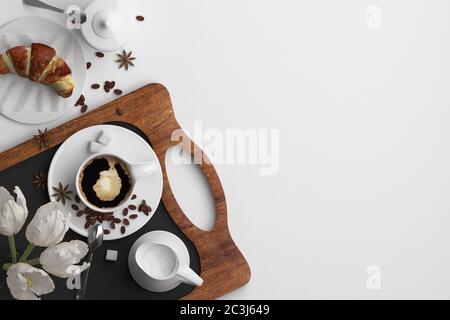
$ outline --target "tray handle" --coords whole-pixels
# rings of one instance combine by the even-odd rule
[[[181,141],[175,141],[171,140],[164,153],[164,160],[160,159],[162,163],[164,179],[164,189],[163,196],[165,204],[169,203],[171,204],[168,210],[181,218],[179,222],[186,228],[182,228],[186,231],[187,236],[190,237],[195,233],[214,233],[218,231],[225,232],[229,234],[227,214],[227,205],[224,191],[215,167],[207,156],[189,137],[181,128],[177,128],[177,134]],[[171,148],[178,145],[181,145],[184,151],[188,152],[194,161],[195,164],[199,166],[206,178],[214,198],[215,208],[215,223],[213,227],[210,231],[206,231],[199,228],[193,223],[183,211],[179,205],[174,195],[169,182],[165,160],[165,155]]]

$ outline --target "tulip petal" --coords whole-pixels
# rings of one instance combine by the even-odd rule
[[[39,208],[27,228],[26,233],[27,240],[37,246],[44,247],[51,247],[61,242],[69,228],[71,215],[70,213],[66,213],[64,207],[60,204],[55,202],[51,202]]]
[[[0,234],[8,237],[13,235],[14,233],[13,217],[13,213],[11,207],[8,202],[1,207],[0,216]]]
[[[80,274],[91,266],[90,265],[89,263],[84,262],[82,265],[70,265],[66,266],[46,265],[42,267],[49,273],[57,277],[65,279],[66,278],[72,277]]]
[[[29,211],[28,211],[26,198],[25,197],[22,192],[20,188],[16,186],[14,190],[14,192],[16,195],[16,203],[23,209],[26,216],[28,216]]]
[[[28,214],[28,210],[26,204],[26,200],[20,188],[16,187],[15,192],[17,196],[17,202],[8,192],[4,187],[0,187],[0,203],[3,203],[0,207],[0,234],[7,236],[11,236],[18,233],[22,228],[27,218]]]
[[[3,187],[0,187],[0,206],[2,206],[9,201],[14,201],[14,200],[13,196],[9,193],[7,189]]]
[[[0,234],[7,236],[11,236],[18,233],[22,227],[25,222],[26,218],[22,208],[15,203],[15,202],[11,200],[5,203],[0,214]]]
[[[38,296],[50,293],[54,291],[55,287],[53,281],[45,271],[39,269],[35,269],[38,271],[33,271],[33,272],[29,274],[33,281],[33,285],[31,289]]]
[[[73,241],[60,243],[54,246],[48,248],[40,255],[40,262],[44,270],[58,277],[63,278],[74,276],[79,274],[88,268],[90,264],[84,263],[80,266],[75,264],[79,263],[81,259],[85,257],[89,250],[88,245],[81,241],[75,240]]]
[[[89,247],[85,242],[78,240],[74,240],[69,242],[74,248],[74,250],[72,250],[72,255],[73,255],[75,259],[74,263],[78,263],[86,256],[89,251]]]
[[[46,272],[40,269],[36,268],[24,263],[18,263],[13,265],[8,269],[6,281],[12,295],[15,299],[22,300],[38,300],[38,296],[52,292],[55,287],[53,281]]]

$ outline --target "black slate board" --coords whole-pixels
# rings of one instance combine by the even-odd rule
[[[162,201],[150,221],[137,232],[125,238],[106,242],[95,253],[90,273],[86,299],[115,299],[132,300],[178,299],[190,293],[195,287],[183,284],[166,293],[152,293],[140,287],[132,278],[128,268],[128,254],[134,242],[143,234],[156,230],[164,230],[173,233],[182,239],[189,251],[191,262],[191,268],[200,274],[200,259],[195,247],[176,225],[169,215]],[[47,172],[53,157],[59,146],[42,153],[0,173],[0,185],[12,191],[16,185],[20,187],[28,201],[29,216],[27,222],[21,232],[15,237],[18,251],[23,251],[28,243],[25,237],[25,228],[38,208],[49,201],[47,190],[37,190],[32,183],[32,176],[40,171]],[[67,288],[66,280],[51,276],[55,283],[56,288],[54,292],[41,297],[46,300],[66,300],[74,299],[75,291]],[[9,249],[6,237],[0,236],[0,266],[10,262],[9,255]],[[5,282],[6,273],[0,270],[0,300],[12,299]],[[135,132],[151,144],[147,136],[134,126],[124,123],[111,123],[120,126]],[[119,251],[118,262],[109,262],[104,259],[108,249]],[[70,230],[63,241],[68,241],[77,239],[85,241],[87,240]],[[38,257],[42,249],[36,248],[30,258]]]

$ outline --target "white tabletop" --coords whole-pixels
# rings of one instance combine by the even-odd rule
[[[450,26],[448,1],[402,0],[388,1],[276,0],[190,0],[127,0],[135,13],[146,16],[135,39],[125,47],[137,56],[136,67],[127,73],[116,68],[110,55],[101,60],[94,56],[94,50],[83,44],[86,54],[93,63],[87,84],[113,79],[126,93],[150,82],[161,82],[170,90],[177,118],[183,127],[192,132],[197,120],[207,129],[278,129],[280,133],[280,171],[274,175],[261,175],[258,165],[217,165],[227,198],[231,233],[252,267],[252,280],[247,286],[226,296],[231,299],[290,298],[450,298],[450,90]],[[200,192],[185,193],[194,186],[206,189],[201,183],[186,179],[196,175],[176,170],[176,189],[186,191],[179,200],[193,212],[208,211],[207,194]],[[31,137],[39,126],[21,125],[0,117],[0,149],[5,150]],[[20,1],[11,1],[0,13],[0,24],[24,15],[44,15],[62,22],[62,17],[37,10],[22,8]],[[86,88],[86,98],[91,110],[113,99],[112,95]],[[75,108],[67,117],[45,126],[52,128],[80,114]],[[47,0],[53,4],[70,3],[66,1]]]

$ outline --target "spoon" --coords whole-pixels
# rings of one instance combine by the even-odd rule
[[[50,5],[43,2],[39,0],[23,0],[23,3],[27,5],[52,11],[62,14],[64,14],[71,18],[78,12],[80,12],[80,22],[82,25],[85,21],[86,23],[87,18],[86,14],[81,10],[76,10],[75,11],[74,6],[70,6],[67,11]]]
[[[89,229],[88,236],[89,253],[88,255],[87,262],[91,265],[92,260],[95,250],[101,246],[103,241],[103,228],[101,224],[98,223]],[[89,270],[92,268],[92,264],[84,273],[81,289],[77,290],[76,295],[76,300],[82,300],[84,297],[86,292],[89,274]]]

